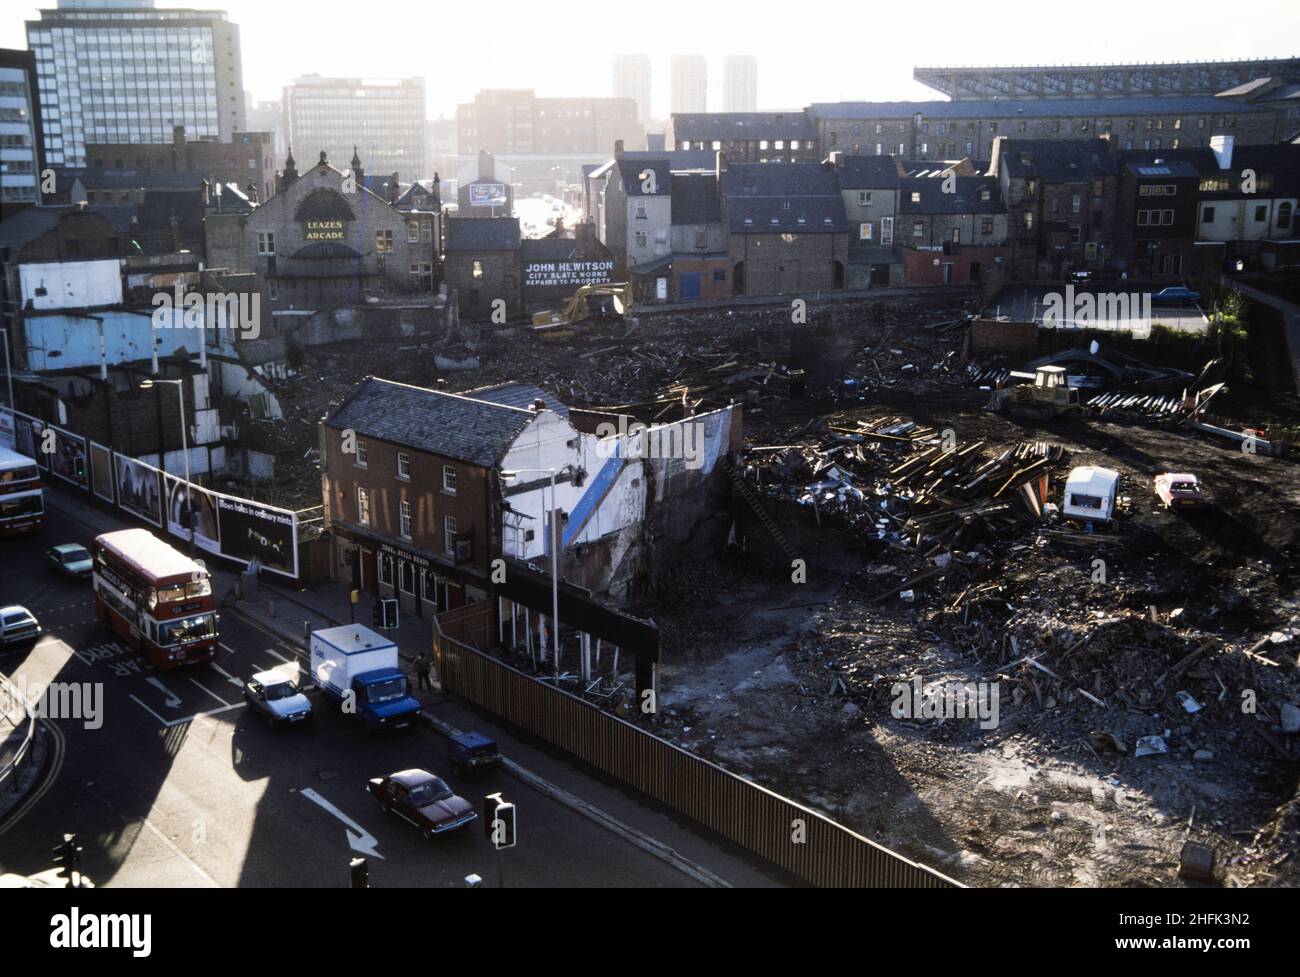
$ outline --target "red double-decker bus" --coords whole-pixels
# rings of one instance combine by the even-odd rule
[[[143,651],[155,666],[166,669],[215,659],[219,645],[219,622],[209,572],[202,566],[144,529],[129,529],[101,535],[93,543],[94,571],[93,575],[96,615],[134,648]]]
[[[11,536],[39,529],[44,523],[43,493],[39,469],[35,460],[0,446],[0,536]]]

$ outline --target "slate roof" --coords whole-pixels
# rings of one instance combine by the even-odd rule
[[[324,422],[334,429],[354,430],[359,436],[375,438],[389,443],[487,468],[495,466],[535,416],[531,411],[367,376],[354,388],[342,403]]]
[[[958,101],[936,100],[919,101],[814,103],[806,110],[813,119],[887,119],[910,120],[917,112],[927,119],[998,119],[1024,117],[1082,116],[1108,118],[1146,115],[1162,116],[1174,113],[1189,114],[1223,114],[1225,103],[1214,96],[1153,96],[1136,98],[964,100]],[[1233,111],[1239,114],[1270,110],[1264,107],[1238,103]]]
[[[944,181],[930,178],[910,179],[904,181],[901,189],[899,208],[900,213],[923,214],[987,214],[1004,213],[1006,209],[1000,191],[998,180],[992,177],[955,177],[955,193],[943,193]],[[981,199],[981,191],[988,191],[988,200]],[[919,194],[919,202],[913,202],[913,193]]]
[[[671,115],[674,140],[756,140],[815,139],[815,127],[803,111],[782,112],[678,113]]]
[[[615,161],[621,177],[627,196],[665,196],[671,193],[671,166],[666,158],[629,159],[626,154]],[[643,189],[644,179],[642,173],[654,172],[653,193],[646,193]]]
[[[449,218],[446,222],[446,237],[444,247],[445,252],[462,251],[518,251],[521,245],[520,226],[518,218]]]
[[[539,239],[525,239],[520,242],[521,259],[526,262],[539,261],[561,261],[573,259],[576,253],[577,243],[574,238],[552,237],[547,237]]]
[[[840,196],[840,185],[834,169],[820,163],[732,163],[723,175],[723,192],[726,197],[741,196]]]
[[[461,396],[476,400],[527,410],[531,410],[533,402],[540,399],[546,403],[547,407],[563,417],[569,417],[569,408],[553,396],[535,385],[517,381],[513,381],[464,392]]]
[[[902,175],[899,162],[892,156],[846,156],[842,157],[840,165],[837,169],[840,186],[845,190],[892,189],[899,187]]]
[[[731,164],[723,176],[722,184],[728,226],[733,233],[842,233],[847,231],[847,222],[837,174],[831,166],[817,163],[756,163],[752,164]]]
[[[331,188],[322,187],[312,191],[301,201],[295,211],[295,221],[300,223],[307,221],[339,221],[350,222],[356,219],[351,207],[339,192]]]
[[[1008,139],[1002,145],[999,165],[1004,165],[1011,176],[1021,178],[1038,178],[1048,182],[1073,182],[1100,179],[1117,173],[1117,163],[1103,140],[1098,138],[1077,140],[1034,140]]]
[[[672,211],[671,224],[678,225],[716,224],[722,221],[721,203],[716,176],[702,174],[696,175],[674,174],[672,178]]]
[[[77,206],[58,206],[54,207],[29,207],[7,216],[0,223],[0,248],[22,248],[57,226],[60,216],[78,212]],[[98,214],[106,219],[115,232],[125,235],[132,230],[132,222],[137,213],[135,205],[91,205],[85,208],[86,213]]]
[[[125,168],[90,167],[86,168],[54,168],[60,185],[68,185],[78,178],[86,189],[107,189],[134,190],[143,188],[152,189],[200,189],[204,180],[203,174],[195,172],[179,172],[140,170]]]

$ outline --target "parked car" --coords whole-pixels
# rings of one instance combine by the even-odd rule
[[[254,675],[251,679],[244,683],[243,694],[251,710],[262,715],[273,725],[292,725],[311,719],[312,705],[309,699],[291,679],[275,671],[266,671]]]
[[[89,579],[93,574],[93,560],[88,550],[79,544],[62,544],[53,547],[46,552],[46,557],[53,569],[67,576],[80,579]]]
[[[461,775],[468,771],[499,764],[501,757],[497,742],[482,734],[475,732],[463,732],[451,738],[450,763],[453,773]]]
[[[443,779],[425,769],[410,769],[368,781],[368,790],[379,800],[382,811],[395,813],[416,826],[426,839],[460,828],[477,819],[477,814],[470,802],[456,795]]]
[[[1156,476],[1154,481],[1155,493],[1168,509],[1203,508],[1210,505],[1210,496],[1201,484],[1197,476],[1189,473],[1163,473]]]
[[[1169,286],[1154,294],[1153,299],[1153,304],[1160,305],[1184,305],[1196,303],[1200,298],[1200,294],[1185,286]]]
[[[27,643],[35,643],[40,637],[42,630],[35,616],[27,609],[17,604],[0,608],[0,647],[10,647]]]

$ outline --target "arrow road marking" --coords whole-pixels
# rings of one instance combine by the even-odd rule
[[[349,844],[352,850],[367,856],[383,860],[383,856],[376,851],[377,839],[311,788],[300,790],[302,795],[325,810],[346,825]]]
[[[230,683],[242,689],[244,683],[220,666],[214,663],[210,663],[212,668],[224,677]]]
[[[150,677],[147,681],[166,695],[165,706],[170,709],[177,709],[181,704],[182,700],[177,696],[157,677]]]

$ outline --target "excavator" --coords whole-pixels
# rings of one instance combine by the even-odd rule
[[[1032,381],[994,390],[987,408],[996,413],[1008,413],[1045,420],[1068,414],[1079,414],[1083,409],[1078,388],[1070,386],[1065,368],[1058,366],[1040,366],[1033,375],[1015,372],[1011,373],[1012,378]]]
[[[630,310],[632,302],[632,291],[629,283],[612,283],[583,285],[566,301],[561,311],[550,310],[536,313],[533,317],[533,329],[544,338],[560,339],[573,335],[572,327],[595,320],[614,321],[622,319]]]

